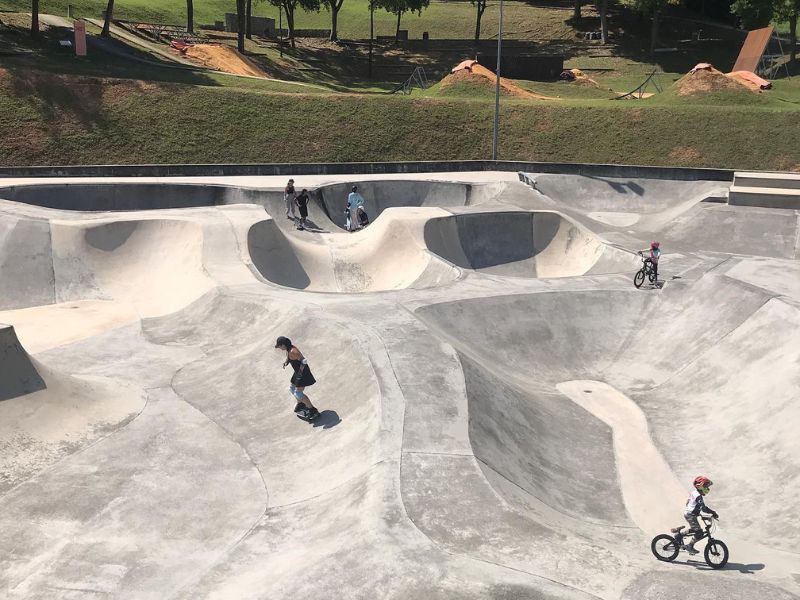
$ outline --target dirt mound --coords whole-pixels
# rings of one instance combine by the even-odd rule
[[[460,64],[451,73],[441,80],[440,90],[444,91],[455,86],[462,86],[466,84],[474,84],[491,89],[496,86],[496,75],[490,70],[473,61],[465,61]],[[541,95],[527,90],[521,87],[512,80],[501,77],[500,82],[501,91],[505,94],[510,96],[543,100],[554,100],[558,98]]]
[[[266,73],[253,62],[241,54],[235,49],[227,45],[209,44],[197,44],[187,48],[184,53],[187,57],[209,68],[234,74],[258,77],[269,77]]]
[[[710,66],[706,68],[696,68],[680,79],[673,85],[679,96],[688,96],[721,91],[750,93],[751,89],[738,80],[731,78],[714,68]]]
[[[597,81],[594,80],[587,75],[581,70],[576,68],[573,68],[568,70],[573,74],[575,78],[573,83],[576,83],[586,85],[593,87],[600,87]]]

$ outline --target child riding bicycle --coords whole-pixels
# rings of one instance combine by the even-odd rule
[[[699,553],[694,547],[696,542],[703,538],[703,532],[697,518],[702,513],[710,514],[714,519],[718,519],[718,514],[710,508],[705,505],[704,498],[709,492],[713,483],[708,477],[700,475],[695,478],[693,482],[694,489],[691,492],[687,501],[684,516],[690,528],[686,533],[687,536],[692,536],[692,541],[688,544],[684,545],[681,549],[692,555]],[[673,533],[677,533],[681,528],[672,529]]]
[[[658,277],[658,267],[659,259],[661,255],[660,244],[658,241],[652,241],[649,249],[649,256],[645,259],[645,263],[649,263],[652,267],[654,275],[653,281],[657,281]],[[638,252],[639,255],[644,256],[644,252],[648,252],[647,248]]]

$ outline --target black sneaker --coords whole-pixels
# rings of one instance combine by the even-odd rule
[[[305,405],[302,403],[297,403],[294,409],[295,414],[299,414],[305,411],[306,409]]]
[[[314,419],[319,416],[319,412],[316,407],[312,407],[312,408],[308,410],[308,418],[313,420]]]

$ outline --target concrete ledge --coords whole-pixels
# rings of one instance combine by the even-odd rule
[[[776,188],[732,186],[730,190],[728,203],[731,205],[800,210],[800,189],[782,189]]]
[[[473,160],[469,161],[429,161],[407,162],[264,164],[118,165],[54,166],[0,167],[0,178],[44,177],[163,177],[218,176],[277,176],[310,175],[385,174],[477,171],[498,171],[552,173],[593,176],[667,179],[733,181],[733,171],[724,169],[705,169],[624,165]]]
[[[734,186],[742,188],[768,188],[791,189],[800,190],[800,173],[771,173],[749,172],[736,172],[734,176]]]

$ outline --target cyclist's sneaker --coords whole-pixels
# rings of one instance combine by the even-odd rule
[[[683,547],[684,552],[685,551],[691,555],[695,555],[699,553],[699,551],[697,550],[692,546],[687,545]]]

